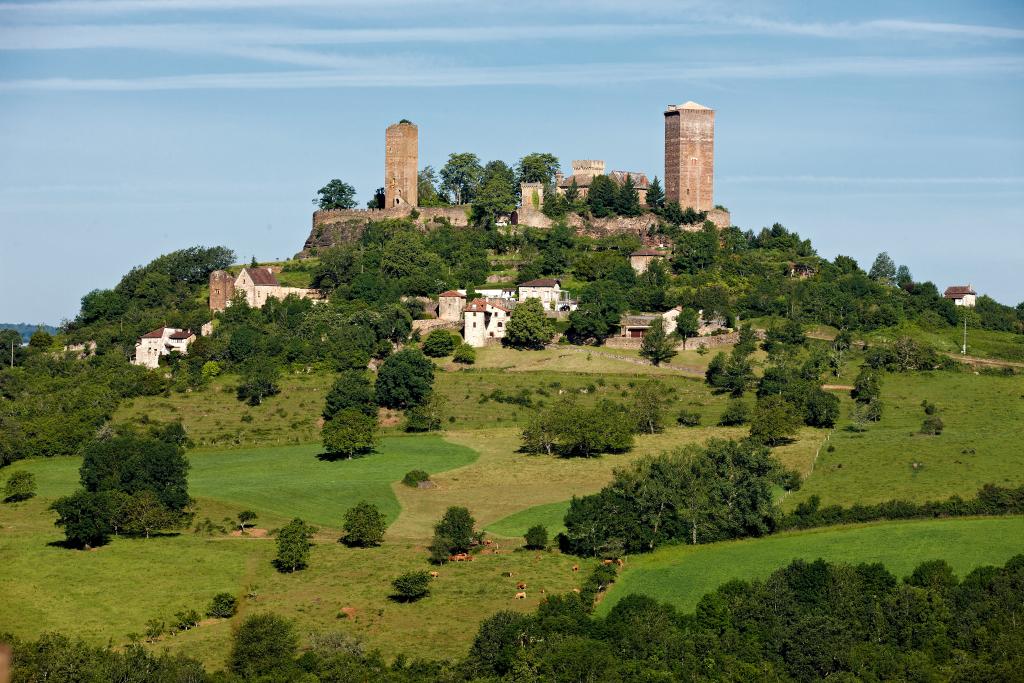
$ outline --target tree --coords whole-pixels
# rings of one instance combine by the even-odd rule
[[[548,541],[548,532],[545,526],[538,524],[528,529],[524,536],[525,544],[525,548],[533,550],[540,550],[546,548]]]
[[[854,382],[854,386],[850,393],[851,397],[858,403],[868,403],[880,399],[880,391],[881,385],[880,372],[867,366],[863,366],[860,370]]]
[[[321,436],[325,452],[333,456],[339,456],[349,459],[367,454],[375,448],[378,428],[378,419],[376,415],[368,415],[356,408],[346,408],[337,414],[330,420],[326,421],[321,432]]]
[[[502,161],[493,161],[488,163],[483,172],[480,184],[472,200],[472,223],[487,227],[494,225],[500,215],[508,215],[516,209],[516,190],[514,182],[514,172]]]
[[[643,433],[655,434],[664,430],[664,412],[670,399],[665,385],[658,381],[652,380],[640,384],[634,392],[632,410],[638,432]]]
[[[721,415],[718,424],[721,426],[736,426],[744,424],[749,420],[750,412],[749,406],[741,400],[735,398],[727,402],[726,408]]]
[[[20,470],[11,473],[7,480],[4,489],[4,497],[3,501],[7,503],[24,501],[33,497],[36,492],[36,482],[34,474],[24,470]]]
[[[431,393],[434,377],[434,365],[417,349],[407,348],[387,358],[379,368],[376,384],[376,395],[378,404],[385,407],[402,409],[425,402]]]
[[[562,410],[557,406],[551,409],[544,409],[536,411],[530,418],[521,435],[522,441],[522,451],[529,453],[544,453],[548,455],[553,455],[563,428],[563,423],[565,416]]]
[[[463,553],[468,551],[476,535],[474,529],[475,521],[467,508],[454,506],[448,508],[443,516],[434,527],[434,544],[437,550],[444,550],[449,555],[455,553]]]
[[[345,533],[341,540],[347,545],[358,547],[368,547],[381,545],[387,526],[385,515],[376,506],[365,501],[361,501],[345,512],[343,527]]]
[[[245,510],[238,513],[237,517],[239,524],[239,528],[242,533],[245,533],[248,524],[255,521],[257,518],[257,513],[251,510]]]
[[[165,507],[154,492],[147,489],[132,495],[121,497],[117,511],[110,516],[117,519],[117,525],[120,530],[129,535],[149,537],[152,532],[163,529],[173,528],[179,521],[179,515],[175,515]]]
[[[796,408],[779,395],[771,395],[758,399],[751,422],[750,436],[755,442],[770,446],[776,446],[787,442],[797,433],[801,420]]]
[[[422,345],[423,353],[428,356],[438,358],[451,355],[456,347],[456,339],[449,331],[441,329],[436,329],[429,333]]]
[[[264,613],[250,616],[245,619],[234,637],[232,650],[229,661],[232,672],[246,680],[255,680],[261,677],[277,675],[274,680],[288,680],[287,672],[294,670],[294,662],[298,649],[298,638],[291,622],[273,613]]]
[[[391,582],[395,592],[393,597],[400,602],[411,602],[423,598],[429,594],[429,586],[431,579],[430,573],[424,571],[412,571],[402,574]]]
[[[440,172],[442,187],[452,195],[455,204],[459,205],[471,203],[478,188],[483,171],[478,156],[472,153],[452,153]]]
[[[311,540],[318,529],[297,518],[291,521],[277,532],[277,555],[273,563],[279,572],[293,572],[306,567],[310,556]]]
[[[353,209],[356,205],[355,195],[356,193],[353,186],[339,179],[333,179],[316,192],[320,196],[314,199],[313,203],[318,205],[319,209],[323,210],[338,209]]]
[[[432,166],[428,165],[420,170],[418,174],[418,190],[417,194],[419,206],[426,207],[443,206],[448,204],[447,199],[438,190],[438,178],[437,173]]]
[[[646,204],[650,209],[655,210],[663,208],[665,200],[665,195],[659,178],[655,175],[649,186],[646,198]]]
[[[672,266],[677,273],[694,274],[710,268],[715,265],[718,256],[720,237],[718,229],[713,223],[705,222],[703,228],[696,232],[682,232],[676,241],[672,258]]]
[[[242,380],[236,391],[239,400],[244,400],[251,406],[261,405],[264,399],[277,394],[280,390],[277,383],[279,379],[280,371],[277,365],[271,360],[263,356],[259,356],[248,360],[242,366]]]
[[[881,252],[874,261],[870,269],[868,274],[870,278],[883,284],[890,286],[894,285],[896,281],[897,269],[894,260],[885,252]]]
[[[85,490],[91,493],[118,491],[133,496],[143,491],[151,491],[163,506],[174,512],[182,512],[190,503],[187,478],[190,465],[180,444],[132,434],[91,441],[84,446],[82,463],[79,472],[81,482]]]
[[[643,213],[643,209],[640,203],[639,196],[632,178],[628,173],[626,178],[618,189],[616,196],[616,213],[622,216],[638,216]]]
[[[110,521],[110,508],[107,495],[103,493],[96,493],[83,490],[79,490],[72,494],[59,498],[51,504],[50,509],[56,512],[58,516],[55,525],[63,528],[67,544],[73,547],[98,547],[106,544],[113,530]]]
[[[435,431],[441,429],[446,403],[441,395],[433,392],[425,403],[407,408],[405,412],[406,420],[404,427],[405,432],[420,432]]]
[[[53,337],[45,329],[39,328],[30,336],[29,346],[32,350],[43,351],[50,349],[53,343]]]
[[[606,175],[598,175],[593,177],[586,199],[587,204],[593,216],[599,218],[615,215],[618,201],[618,185]]]
[[[222,592],[217,594],[212,598],[211,602],[206,611],[206,616],[216,618],[222,618],[226,619],[234,616],[237,610],[238,599],[230,593]]]
[[[505,336],[503,340],[504,344],[513,348],[528,349],[541,349],[550,340],[553,334],[553,328],[546,316],[540,300],[535,298],[529,298],[513,309],[506,327]]]
[[[677,341],[664,332],[664,320],[659,316],[652,321],[641,342],[640,356],[649,360],[653,365],[657,366],[672,359],[677,353],[675,349]]]
[[[551,186],[560,167],[559,161],[555,155],[548,153],[531,153],[522,157],[516,165],[516,183],[542,183],[546,186]]]
[[[697,310],[690,308],[683,308],[679,314],[676,321],[676,328],[675,333],[684,340],[692,337],[696,337],[700,328],[700,317]]]
[[[905,265],[900,265],[897,270],[895,279],[898,286],[905,289],[913,285],[913,279],[909,267]]]
[[[461,364],[470,365],[475,363],[475,351],[473,347],[466,343],[460,343],[456,348],[453,355],[453,361]]]
[[[365,370],[348,370],[341,372],[328,392],[325,401],[325,406],[322,414],[325,420],[331,420],[341,411],[352,408],[358,410],[368,416],[377,416],[377,410],[373,387]]]

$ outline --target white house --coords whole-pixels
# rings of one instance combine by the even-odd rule
[[[135,347],[135,356],[132,363],[150,368],[157,368],[159,364],[159,357],[168,355],[173,351],[177,351],[183,355],[187,354],[188,347],[196,338],[195,334],[189,330],[183,330],[176,328],[158,328],[142,336]]]
[[[531,298],[539,299],[545,310],[560,311],[570,311],[576,309],[576,302],[571,300],[568,291],[561,289],[559,279],[542,278],[522,283],[519,286],[518,302],[522,303]]]
[[[944,298],[952,300],[955,305],[974,308],[976,304],[976,293],[969,283],[968,285],[956,285],[947,287],[944,293]]]
[[[445,320],[461,320],[466,307],[467,289],[445,291],[438,295],[438,318]],[[499,304],[509,308],[517,302],[517,294],[515,289],[478,289],[474,291],[478,297],[491,301],[495,301]]]
[[[466,343],[474,347],[483,347],[491,340],[499,340],[505,336],[505,331],[510,315],[510,309],[498,303],[482,299],[475,299],[466,306],[464,313],[464,338]]]

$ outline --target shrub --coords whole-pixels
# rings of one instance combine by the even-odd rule
[[[395,592],[393,597],[400,602],[411,602],[422,598],[429,594],[429,586],[431,578],[428,572],[420,570],[407,572],[401,575],[391,582]]]
[[[23,501],[33,497],[36,491],[36,484],[35,477],[32,473],[22,470],[11,473],[4,487],[4,502],[8,503],[13,502]]]
[[[475,349],[468,344],[462,342],[455,350],[453,357],[454,362],[467,365],[475,363]]]
[[[201,373],[204,380],[209,380],[221,375],[221,368],[219,362],[210,360],[206,362],[202,367]]]
[[[676,420],[679,425],[688,427],[695,426],[699,426],[701,419],[701,415],[699,412],[683,409],[677,416]]]
[[[200,620],[200,614],[194,609],[184,609],[179,611],[175,614],[172,626],[173,630],[184,631],[197,626]]]
[[[269,675],[291,667],[298,648],[298,638],[290,621],[272,613],[264,613],[250,616],[244,621],[235,636],[229,662],[231,670],[240,677],[250,680]],[[281,675],[274,680],[289,680],[288,675]]]
[[[456,339],[449,331],[439,329],[431,332],[423,342],[422,347],[423,353],[428,356],[438,358],[450,355],[456,349]]]
[[[365,501],[360,501],[358,504],[346,511],[343,526],[345,534],[342,540],[346,545],[358,547],[368,547],[381,545],[387,525],[385,516],[376,506]]]
[[[412,470],[403,477],[402,483],[407,486],[414,488],[418,487],[419,483],[429,481],[430,478],[428,472],[421,470]]]
[[[248,404],[253,406],[260,405],[264,399],[279,393],[278,381],[280,372],[278,367],[264,357],[259,357],[248,360],[243,366],[242,373],[242,381],[236,391],[239,400],[245,400]]]
[[[726,408],[718,422],[719,426],[736,426],[744,424],[749,421],[750,413],[750,409],[748,405],[739,399],[734,399],[729,401]]]
[[[944,426],[943,421],[936,415],[930,415],[923,421],[920,433],[923,434],[936,436],[942,433]]]
[[[538,524],[529,528],[524,536],[525,543],[525,547],[529,549],[542,549],[546,548],[548,541],[548,532],[545,526]]]
[[[206,616],[217,618],[230,618],[237,612],[237,598],[231,594],[226,592],[215,594],[206,612]]]
[[[921,405],[926,415],[934,415],[938,409],[935,403],[931,403],[926,399],[922,401]]]
[[[311,539],[318,529],[299,519],[294,519],[277,532],[277,556],[273,562],[278,571],[285,572],[293,572],[306,567],[310,555]]]
[[[407,432],[420,432],[435,431],[441,429],[442,423],[442,400],[440,396],[434,394],[426,403],[408,408],[405,412],[406,421],[403,428]]]

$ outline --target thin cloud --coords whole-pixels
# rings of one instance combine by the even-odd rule
[[[772,183],[776,182],[791,183],[842,184],[893,184],[916,185],[1017,185],[1024,184],[1024,176],[978,176],[956,177],[941,176],[927,177],[898,177],[835,176],[801,175],[741,175],[737,176],[721,176],[720,180],[733,183]]]
[[[645,81],[691,81],[733,79],[790,79],[847,76],[868,76],[875,77],[1018,73],[1024,70],[1024,57],[1002,57],[949,59],[901,59],[865,58],[809,61],[769,64],[696,65],[691,64],[633,63],[491,67],[447,67],[421,64],[396,70],[392,62],[376,63],[368,60],[361,68],[350,70],[319,70],[201,74],[132,78],[49,78],[0,81],[0,90],[111,91],[343,88],[396,87],[446,87],[532,85],[568,86]]]

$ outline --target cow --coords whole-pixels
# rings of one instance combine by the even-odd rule
[[[526,592],[524,591],[520,591],[515,594],[515,599],[525,599],[526,597]]]
[[[489,546],[493,544],[493,541],[490,539],[485,539],[484,544],[485,542],[485,545]]]
[[[582,591],[578,588],[572,588],[572,592],[578,594]]]
[[[574,572],[578,572],[579,570],[579,565],[575,565],[575,563],[572,567],[572,571]]]
[[[624,566],[624,560],[621,558],[617,558],[616,560],[616,564],[620,567]]]
[[[527,584],[524,582],[521,582],[517,583],[516,588],[519,590],[523,590],[527,588]]]
[[[439,572],[437,571],[432,571],[429,573],[432,578],[436,578],[439,576]]]
[[[470,557],[465,553],[457,553],[449,557],[449,561],[458,562],[466,561]]]
[[[613,564],[613,560],[611,559],[605,559],[603,560],[602,561],[602,565],[607,566]]]

